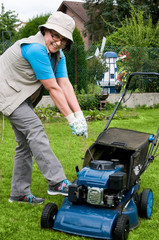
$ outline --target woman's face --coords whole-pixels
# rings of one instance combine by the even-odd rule
[[[65,47],[67,43],[68,39],[64,37],[55,31],[53,30],[45,29],[45,33],[44,37],[46,45],[49,51],[49,52],[54,53],[58,52],[60,49]]]

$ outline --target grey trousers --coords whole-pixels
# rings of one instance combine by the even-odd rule
[[[35,160],[38,165],[40,170],[44,177],[48,182],[49,185],[54,185],[66,179],[63,169],[60,163],[52,151],[50,147],[48,138],[45,133],[41,121],[35,113],[29,99],[28,99],[19,106],[8,118],[11,124],[15,134],[15,139],[18,144],[15,151],[14,166],[13,171],[11,192],[11,196],[21,196],[26,195],[31,193],[30,188],[31,183],[32,179],[32,165],[33,161],[32,156],[34,156]]]

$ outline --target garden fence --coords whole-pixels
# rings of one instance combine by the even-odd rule
[[[115,52],[117,55],[119,57],[126,54],[126,58],[116,61],[117,67],[117,71],[118,75],[124,68],[128,73],[135,72],[159,72],[159,48],[155,48],[151,47],[152,48],[138,47],[131,47],[109,46],[105,46],[104,53],[109,52]],[[77,87],[77,90],[86,89],[86,85],[90,84],[90,79],[92,78],[91,74],[92,70],[90,65],[88,66],[89,57],[94,56],[96,49],[101,46],[91,46],[86,52],[83,45],[76,45],[74,44],[72,48],[70,53],[66,53],[67,66],[69,77],[73,85]],[[142,92],[159,92],[159,81],[155,81],[151,84],[150,80],[148,85],[140,79],[138,89]],[[11,39],[9,39],[4,41],[0,42],[0,54],[2,54],[7,48],[11,46]],[[99,81],[102,79],[94,79]]]

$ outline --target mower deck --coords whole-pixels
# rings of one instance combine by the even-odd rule
[[[67,199],[69,198],[66,197],[60,209],[59,209],[55,219],[53,229],[56,230],[65,232],[78,235],[89,237],[105,239],[113,239],[113,234],[116,224],[118,216],[120,215],[122,206],[126,205],[121,213],[129,216],[129,221],[130,230],[138,226],[138,214],[137,207],[133,199],[128,200],[133,192],[138,186],[136,185],[128,192],[121,203],[118,207],[110,208],[98,207],[86,204],[74,204]]]

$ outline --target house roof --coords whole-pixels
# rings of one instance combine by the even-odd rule
[[[86,11],[83,6],[83,2],[79,2],[67,1],[63,1],[58,9],[58,11],[66,12],[67,9],[69,9],[77,15],[82,21],[86,22],[88,21],[88,17],[86,13]]]

